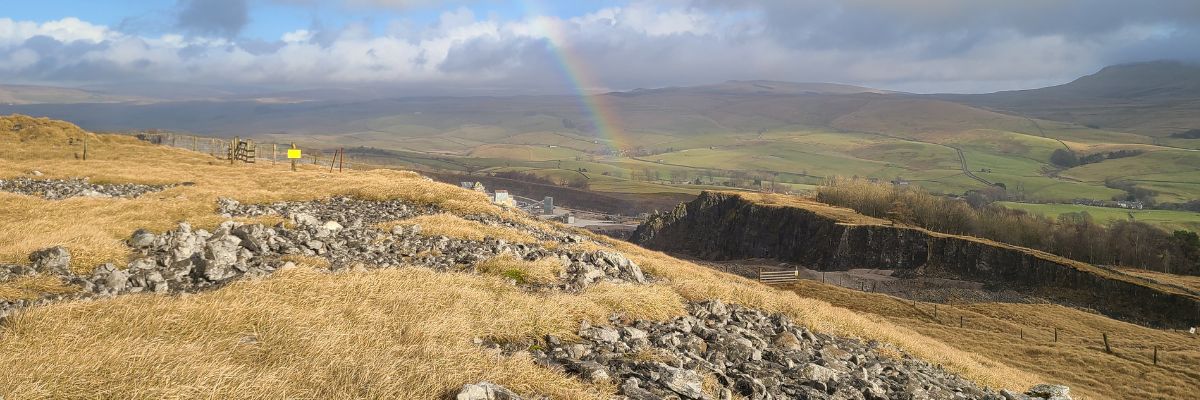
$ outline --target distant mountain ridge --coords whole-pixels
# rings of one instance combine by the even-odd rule
[[[1153,61],[1108,66],[1093,74],[1082,77],[1065,84],[1037,89],[966,95],[934,95],[938,98],[1033,117],[1071,122],[1109,129],[1128,131],[1155,136],[1166,136],[1200,127],[1200,63],[1173,61]]]
[[[610,94],[625,96],[633,96],[653,93],[657,94],[666,93],[725,94],[729,95],[746,94],[784,95],[829,94],[839,95],[844,94],[858,94],[862,93],[885,94],[899,93],[891,91],[859,86],[835,83],[809,82],[795,82],[760,80],[732,80],[721,83],[706,85],[678,87],[670,87],[654,89],[636,89],[625,92],[615,92]]]
[[[109,103],[143,101],[146,99],[135,96],[116,95],[99,91],[60,87],[25,85],[0,85],[0,104],[66,104],[89,103]]]
[[[993,127],[991,121],[1009,120],[1003,126],[1029,125],[1019,131],[1035,129],[1025,117],[1060,121],[1113,131],[1165,137],[1200,128],[1200,64],[1169,61],[1114,65],[1062,85],[1038,89],[978,94],[948,94],[920,95],[845,84],[759,80],[738,80],[706,85],[641,89],[593,95],[611,98],[613,112],[623,120],[622,129],[638,132],[681,134],[757,131],[794,127],[849,129],[888,133],[898,130],[912,132],[966,128]],[[108,130],[159,128],[212,134],[247,133],[338,133],[359,132],[393,133],[392,126],[422,126],[445,132],[472,125],[497,126],[515,132],[561,128],[565,119],[577,127],[593,126],[588,114],[581,114],[577,100],[564,95],[413,97],[381,87],[373,89],[311,89],[287,91],[253,88],[231,91],[180,84],[177,93],[162,85],[146,83],[123,88],[102,86],[95,90],[25,86],[0,86],[0,112],[46,116],[74,121],[89,129]],[[588,128],[575,133],[590,135]]]

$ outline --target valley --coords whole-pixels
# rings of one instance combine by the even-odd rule
[[[1002,184],[1006,191],[1004,199],[1017,202],[1057,204],[1060,210],[1074,200],[1105,201],[1132,196],[1146,203],[1182,204],[1200,197],[1200,139],[1172,138],[1161,131],[1092,124],[1083,120],[1057,120],[1041,114],[1021,114],[985,101],[1010,94],[940,97],[880,91],[860,87],[760,81],[736,81],[718,85],[640,90],[592,95],[620,117],[601,125],[584,103],[568,97],[538,96],[450,98],[401,98],[356,102],[311,100],[288,103],[259,103],[236,101],[76,104],[33,104],[0,106],[0,113],[15,112],[71,119],[93,130],[138,130],[152,127],[207,135],[251,137],[264,142],[299,143],[302,147],[331,150],[343,146],[352,156],[371,163],[438,173],[478,175],[518,173],[603,194],[629,197],[688,196],[713,188],[803,193],[832,176],[853,176],[915,185],[930,191],[957,195]],[[1074,166],[1057,166],[1050,157],[1058,149],[1081,155],[1125,151],[1134,155]],[[1081,80],[1093,86],[1120,85],[1107,71]],[[1157,68],[1152,63],[1122,68]]]

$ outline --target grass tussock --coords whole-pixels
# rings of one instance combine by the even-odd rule
[[[103,398],[152,397],[271,398],[437,398],[465,383],[487,378],[521,392],[563,398],[601,398],[609,395],[555,371],[535,365],[530,359],[493,355],[471,344],[474,337],[525,338],[553,334],[571,337],[582,319],[602,322],[611,312],[627,312],[638,318],[662,318],[682,310],[678,296],[664,288],[638,291],[634,296],[530,294],[496,279],[418,269],[400,269],[330,274],[297,267],[267,279],[237,282],[225,289],[182,297],[134,295],[96,302],[63,303],[19,313],[0,332],[0,365],[39,366],[35,368],[5,368],[0,374],[0,392],[14,398],[98,397]]]
[[[711,270],[630,244],[615,242],[615,246],[653,275],[667,278],[671,287],[687,300],[717,299],[785,314],[799,323],[819,331],[839,335],[850,336],[890,343],[909,353],[933,363],[939,364],[970,379],[992,387],[1024,388],[1044,380],[1037,375],[1008,366],[1003,363],[967,350],[953,347],[905,327],[895,325],[880,317],[860,314],[817,299],[802,297],[795,292],[769,289],[751,280]]]
[[[56,277],[40,275],[34,275],[30,276],[23,276],[4,282],[0,282],[0,300],[32,300],[40,297],[45,294],[50,294],[59,295],[73,293],[78,291],[79,287],[67,283]]]
[[[488,237],[514,242],[532,243],[539,241],[529,234],[504,226],[491,226],[480,222],[467,220],[450,213],[440,213],[429,215],[423,215],[399,221],[384,223],[379,226],[387,231],[396,226],[407,226],[420,225],[420,235],[433,236],[443,236],[460,239],[481,241]]]
[[[1019,371],[998,360],[934,338],[924,331],[871,314],[861,314],[792,292],[778,290],[628,244],[580,232],[625,253],[659,281],[650,285],[597,284],[578,294],[525,292],[500,276],[437,272],[415,268],[327,273],[304,267],[285,270],[264,279],[239,281],[214,291],[178,296],[139,294],[88,302],[66,302],[22,311],[0,327],[0,366],[0,395],[10,398],[439,398],[465,383],[489,379],[523,394],[568,398],[606,398],[613,394],[613,385],[591,385],[517,357],[503,357],[472,345],[473,337],[520,340],[551,334],[572,337],[582,320],[606,321],[613,312],[635,319],[667,319],[683,314],[685,301],[716,299],[784,314],[818,331],[884,341],[987,385],[1021,389],[1042,380],[1036,373]],[[449,213],[406,221],[421,224],[424,233],[478,239],[488,235],[513,241],[537,242],[523,232],[467,221],[449,214],[489,214],[536,225],[532,219],[495,207],[478,193],[428,181],[416,174],[382,169],[331,174],[317,167],[303,165],[297,173],[284,164],[233,165],[198,153],[149,145],[125,137],[89,136],[89,161],[76,160],[68,135],[89,135],[68,124],[48,127],[44,133],[13,132],[0,123],[0,177],[14,177],[35,169],[52,178],[88,176],[94,181],[152,183],[194,182],[134,199],[71,199],[55,201],[0,192],[0,262],[24,262],[30,252],[57,244],[70,248],[76,270],[87,271],[100,262],[122,262],[129,254],[122,241],[140,227],[162,232],[185,220],[196,226],[211,226],[222,220],[214,211],[217,197],[229,197],[248,203],[318,199],[341,194],[368,199],[397,199],[438,206]],[[549,265],[500,266],[495,271],[520,270],[528,280],[549,277]],[[292,258],[299,266],[324,267],[319,260]]]
[[[480,273],[503,276],[522,284],[533,284],[542,285],[554,283],[558,278],[563,269],[562,263],[558,258],[548,257],[535,261],[526,261],[510,255],[502,255],[483,261],[475,266]]]
[[[1065,384],[1086,398],[1188,398],[1200,391],[1200,376],[1193,371],[1195,365],[1200,365],[1200,338],[1180,332],[1156,330],[1053,304],[1026,304],[984,303],[953,305],[939,304],[936,320],[933,311],[934,304],[909,301],[881,294],[867,293],[813,282],[803,281],[792,289],[805,297],[823,300],[937,340],[959,351],[974,353],[1041,376],[1050,381]],[[1104,353],[1102,333],[1108,333],[1113,354]],[[1153,365],[1153,347],[1159,347],[1159,366]],[[1054,328],[1059,328],[1059,342],[1054,342]],[[959,316],[964,318],[964,328],[958,328]]]
[[[108,198],[74,198],[56,201],[4,192],[0,195],[0,239],[0,262],[23,263],[30,252],[54,245],[66,246],[72,253],[72,268],[84,274],[103,262],[122,264],[129,252],[123,242],[138,227],[162,232],[185,220],[198,227],[217,225],[222,219],[215,211],[217,197],[229,197],[245,203],[310,200],[345,195],[374,200],[397,199],[436,206],[455,214],[496,215],[512,219],[514,214],[489,203],[484,195],[433,181],[411,172],[380,169],[337,174],[314,165],[301,165],[296,173],[285,163],[231,164],[205,154],[148,144],[130,137],[87,133],[68,123],[23,117],[3,117],[0,124],[0,179],[22,176],[33,170],[41,171],[47,179],[86,177],[97,183],[128,183],[161,184],[191,182],[190,186],[178,186],[132,199]],[[85,135],[88,139],[88,161],[77,159]],[[12,131],[14,125],[20,125],[22,130]]]

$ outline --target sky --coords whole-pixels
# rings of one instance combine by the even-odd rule
[[[40,1],[0,0],[0,83],[113,88],[140,85],[204,85],[275,90],[338,88],[393,88],[400,94],[556,94],[709,84],[731,80],[775,80],[801,82],[834,82],[921,93],[948,92],[975,93],[1040,87],[1063,83],[1113,64],[1166,59],[1200,61],[1200,0],[760,0],[565,1],[303,0],[174,0]]]

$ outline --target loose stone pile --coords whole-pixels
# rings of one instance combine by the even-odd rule
[[[1040,384],[1025,395],[1006,392],[994,393],[921,361],[906,357],[898,359],[881,356],[878,345],[813,333],[781,316],[714,301],[689,304],[689,315],[665,322],[631,321],[615,315],[605,327],[582,323],[575,343],[551,336],[536,344],[491,345],[510,352],[526,351],[541,364],[567,371],[591,382],[617,382],[620,393],[630,399],[729,399],[736,395],[751,399],[803,398],[824,399],[918,399],[924,398],[1023,399],[1039,398],[1068,399],[1066,387]],[[330,269],[414,266],[444,271],[474,271],[477,262],[504,254],[531,261],[549,257],[559,258],[564,268],[556,284],[525,289],[579,291],[598,281],[644,283],[649,280],[637,265],[618,252],[569,250],[568,246],[544,247],[539,243],[512,243],[490,238],[480,241],[421,235],[421,226],[402,226],[386,231],[376,228],[378,223],[438,212],[430,207],[419,207],[397,201],[375,202],[336,197],[326,201],[276,203],[269,205],[243,205],[231,200],[220,200],[218,208],[226,217],[277,215],[289,221],[272,226],[225,221],[211,232],[184,224],[162,234],[139,230],[126,241],[137,256],[123,269],[109,263],[97,267],[88,275],[75,275],[70,268],[70,252],[58,246],[31,253],[29,265],[0,265],[0,282],[31,275],[53,275],[82,288],[82,292],[68,296],[48,295],[35,300],[0,301],[0,318],[18,308],[69,298],[103,297],[145,291],[172,293],[208,289],[242,277],[266,275],[289,264],[281,259],[289,255],[315,256],[330,261]],[[488,381],[462,387],[458,400],[518,400],[518,394]],[[567,244],[588,240],[570,233],[540,230],[489,217],[471,217],[479,223],[513,225],[544,240]]]
[[[60,200],[73,197],[111,197],[134,198],[152,192],[156,192],[176,185],[149,185],[129,183],[115,184],[98,184],[90,183],[87,178],[55,179],[32,179],[24,177],[20,177],[12,179],[0,179],[0,191],[4,191],[41,197],[52,200]]]
[[[647,279],[638,266],[619,253],[606,251],[594,252],[561,249],[549,250],[536,243],[512,243],[490,238],[480,241],[420,235],[421,226],[399,226],[387,232],[373,227],[379,222],[406,218],[436,210],[411,206],[400,202],[371,202],[340,198],[324,202],[279,203],[290,224],[279,224],[273,227],[227,221],[211,232],[182,223],[175,229],[159,235],[139,229],[126,241],[137,256],[125,269],[109,264],[99,265],[88,275],[78,276],[70,270],[70,254],[65,248],[56,247],[32,253],[30,265],[0,265],[0,282],[26,275],[53,275],[83,289],[72,297],[100,297],[148,291],[161,293],[195,291],[219,285],[241,277],[266,275],[287,264],[280,259],[289,255],[320,257],[330,262],[330,269],[337,270],[358,266],[366,268],[384,268],[404,265],[431,268],[441,271],[473,271],[476,263],[502,254],[531,261],[549,257],[559,258],[564,268],[558,283],[545,287],[528,286],[532,290],[555,290],[578,291],[598,281],[645,283]],[[277,210],[260,206],[242,206],[231,200],[221,200],[220,209],[228,215],[268,215]],[[0,301],[0,317],[17,308],[59,300],[63,296],[49,295],[38,299]],[[583,239],[577,236],[562,234],[554,236],[565,243]]]
[[[814,333],[780,315],[768,315],[760,311],[715,301],[689,304],[689,315],[666,322],[646,321],[626,321],[619,315],[612,317],[608,326],[593,326],[585,322],[578,331],[580,342],[570,342],[551,336],[536,344],[488,344],[507,352],[526,351],[538,362],[552,368],[558,368],[592,382],[617,382],[622,395],[632,399],[730,399],[738,396],[750,399],[1025,399],[1029,397],[1005,391],[993,392],[929,364],[906,356],[898,359],[881,355],[878,344]],[[1049,385],[1039,385],[1030,394],[1052,392],[1038,389]],[[1058,399],[1068,398],[1064,386],[1061,395]]]

